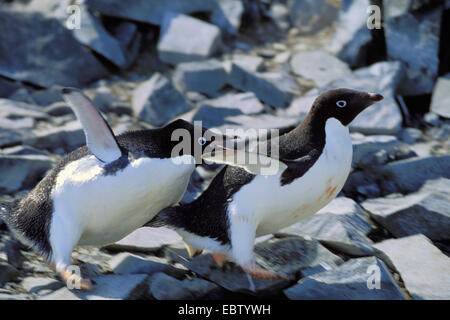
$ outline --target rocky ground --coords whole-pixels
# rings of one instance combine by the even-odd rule
[[[167,229],[141,228],[117,243],[101,248],[76,248],[74,258],[81,262],[82,272],[96,281],[96,290],[88,293],[68,290],[38,256],[15,238],[0,220],[0,299],[445,299],[450,299],[450,112],[449,1],[331,0],[217,0],[125,1],[87,0],[77,6],[81,14],[81,29],[66,29],[71,12],[67,7],[78,2],[67,0],[1,0],[0,5],[0,200],[7,201],[18,199],[31,189],[64,154],[85,144],[84,134],[72,111],[62,100],[56,86],[73,86],[82,88],[104,114],[116,134],[129,130],[162,126],[173,119],[202,120],[205,126],[220,128],[279,128],[286,132],[302,120],[317,95],[328,88],[347,87],[382,93],[386,100],[362,113],[351,125],[354,154],[352,172],[340,196],[314,216],[258,241],[255,251],[258,263],[266,268],[293,276],[291,281],[252,280],[232,263],[217,268],[208,252],[189,260],[180,236]],[[183,201],[191,201],[207,186],[219,166],[199,166],[194,173]],[[373,3],[382,6],[382,29],[368,30],[366,8]]]

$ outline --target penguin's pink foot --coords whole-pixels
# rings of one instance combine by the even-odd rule
[[[285,276],[279,275],[272,271],[264,269],[258,266],[254,263],[249,266],[243,266],[244,271],[256,279],[269,280],[290,280]]]
[[[212,253],[212,257],[216,264],[220,267],[221,267],[229,260],[227,255],[223,253]]]
[[[90,291],[94,289],[94,284],[91,280],[86,278],[82,278],[80,275],[73,273],[69,270],[65,270],[60,273],[62,278],[66,283],[70,290],[71,289],[77,289],[86,291]]]

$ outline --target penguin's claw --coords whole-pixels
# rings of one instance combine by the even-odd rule
[[[228,256],[222,253],[212,253],[212,257],[216,264],[220,267],[222,267],[228,260]]]
[[[253,265],[249,267],[243,267],[244,271],[256,279],[267,280],[288,280],[285,276],[279,275],[272,271],[264,269],[256,265]]]
[[[78,274],[74,274],[67,270],[65,270],[61,272],[61,277],[66,283],[69,289],[74,289],[86,291],[92,291],[94,287],[94,282],[87,278],[83,278],[79,275]]]

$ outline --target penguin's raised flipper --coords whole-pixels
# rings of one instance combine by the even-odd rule
[[[91,101],[80,91],[78,89],[70,88],[63,88],[61,91],[62,96],[72,109],[81,123],[86,137],[87,146],[92,154],[102,162],[111,162],[121,157],[122,153],[115,137],[110,127],[102,116],[93,105]]]
[[[235,150],[231,149],[217,150],[217,147],[214,152],[208,153],[202,155],[203,160],[240,167],[252,174],[259,175],[274,175],[283,172],[288,166],[279,160],[260,153],[249,152],[242,150]]]

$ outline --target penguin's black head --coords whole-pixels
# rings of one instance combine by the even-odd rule
[[[310,111],[312,115],[323,119],[336,118],[345,126],[349,125],[352,120],[361,112],[371,105],[384,99],[384,97],[380,94],[364,92],[351,89],[341,88],[326,91],[316,98]]]
[[[181,119],[178,119],[167,125],[164,129],[167,130],[171,133],[171,149],[172,157],[183,155],[192,155],[195,159],[196,164],[202,164],[202,159],[201,157],[203,153],[208,153],[214,150],[215,148],[224,149],[228,140],[233,141],[238,137],[230,137],[203,127],[201,125],[194,122],[194,125]]]

